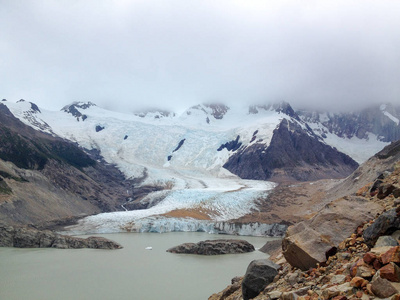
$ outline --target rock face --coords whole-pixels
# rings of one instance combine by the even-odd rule
[[[185,243],[169,249],[166,252],[177,253],[191,254],[208,255],[233,254],[244,253],[255,251],[255,247],[246,241],[242,240],[233,240],[231,239],[227,240],[222,239],[218,240],[209,240],[203,241],[196,243]]]
[[[368,228],[364,232],[363,236],[366,242],[370,246],[374,246],[379,237],[386,234],[390,234],[399,229],[400,229],[400,218],[395,208],[391,210],[386,212],[379,216],[375,222]]]
[[[400,127],[398,121],[400,117],[400,107],[387,104],[386,105],[374,106],[355,113],[342,113],[338,114],[332,113],[314,113],[303,111],[296,111],[304,121],[311,122],[319,122],[325,127],[324,129],[325,133],[333,133],[340,137],[344,137],[348,138],[357,137],[361,139],[368,139],[368,132],[375,134],[381,141],[388,142],[400,139]]]
[[[291,180],[300,181],[308,181],[329,178],[342,178],[347,176],[355,170],[358,165],[353,159],[322,142],[310,129],[304,130],[297,121],[283,119],[277,128],[274,131],[270,144],[267,148],[264,144],[257,143],[246,148],[242,148],[232,155],[223,167],[242,178],[247,179],[253,179],[279,181]]]
[[[120,249],[123,247],[116,242],[100,237],[89,237],[85,239],[74,237],[61,235],[48,230],[42,231],[33,228],[23,227],[15,227],[0,224],[0,247],[34,248],[48,248],[71,249],[85,248],[104,249]]]
[[[280,266],[268,260],[253,260],[248,267],[242,283],[242,289],[243,299],[246,300],[251,299],[255,297],[269,284],[273,281],[275,276],[278,275],[278,270]]]
[[[370,202],[364,198],[352,196],[336,200],[325,206],[319,213],[309,220],[304,221],[288,228],[286,235],[282,243],[283,254],[285,258],[290,264],[303,270],[307,270],[314,267],[319,263],[325,262],[329,256],[335,254],[337,248],[340,242],[350,235],[361,224],[365,221],[374,218],[374,212],[381,210],[380,206],[374,203]]]

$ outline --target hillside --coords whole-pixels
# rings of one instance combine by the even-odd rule
[[[400,142],[394,142],[366,162],[349,177],[330,191],[330,195],[325,195],[327,203],[312,217],[288,228],[280,249],[274,246],[270,247],[276,265],[263,260],[251,262],[244,277],[236,278],[224,291],[210,296],[209,300],[260,299],[372,299],[380,298],[397,299],[400,292],[398,267],[400,221],[399,217],[400,177]],[[342,196],[332,197],[337,190],[341,190]]]
[[[0,103],[0,222],[15,224],[40,223],[109,211],[121,210],[120,205],[126,202],[126,191],[132,183],[126,180],[123,174],[111,165],[107,165],[71,142],[37,131],[19,121],[13,116],[5,105]]]

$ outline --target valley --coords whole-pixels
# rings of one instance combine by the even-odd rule
[[[340,180],[353,172],[359,164],[388,144],[389,136],[382,136],[379,126],[364,129],[363,136],[359,133],[364,123],[363,111],[359,114],[360,124],[355,126],[355,114],[338,116],[314,112],[296,111],[287,103],[233,107],[220,104],[203,104],[192,107],[180,114],[159,110],[125,113],[115,112],[101,108],[90,102],[77,102],[66,106],[59,111],[49,111],[30,102],[22,100],[16,103],[2,102],[16,118],[27,126],[44,134],[46,139],[56,137],[72,142],[89,155],[96,163],[97,174],[92,172],[93,167],[83,167],[82,172],[93,180],[102,182],[102,190],[91,196],[93,200],[77,205],[76,211],[58,211],[59,219],[75,219],[83,214],[90,215],[67,229],[73,233],[128,232],[163,232],[188,230],[253,235],[281,235],[287,226],[311,216],[322,206],[321,199]],[[373,112],[385,121],[381,125],[391,136],[397,132],[393,106],[382,106]],[[70,176],[59,186],[73,193],[81,189],[84,181],[76,180],[77,173]],[[114,195],[112,202],[109,196],[105,196],[100,208],[82,207],[96,200],[105,190]],[[48,163],[40,176],[51,178],[59,163]],[[18,209],[9,202],[0,207],[7,214]],[[37,217],[42,221],[59,223],[56,216],[48,213],[51,217]],[[19,168],[16,173],[27,173]],[[78,197],[88,198],[79,192]],[[323,180],[314,185],[315,180]]]

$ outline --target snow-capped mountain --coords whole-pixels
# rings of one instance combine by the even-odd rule
[[[124,205],[124,209],[141,208],[151,208],[141,211],[125,212],[124,217],[119,213],[90,217],[88,224],[99,231],[111,230],[105,224],[116,223],[112,227],[139,231],[151,222],[152,226],[167,228],[164,219],[156,222],[152,216],[196,209],[207,219],[221,222],[236,218],[257,209],[257,199],[266,198],[266,192],[275,185],[265,181],[244,180],[240,178],[269,180],[311,180],[323,178],[338,178],[348,176],[357,166],[352,156],[359,164],[385,146],[391,138],[368,127],[364,135],[357,134],[347,135],[340,134],[341,118],[334,115],[302,112],[297,112],[287,103],[236,108],[220,104],[201,104],[190,108],[180,115],[160,110],[153,110],[131,113],[119,113],[103,109],[90,102],[77,102],[66,106],[60,111],[48,111],[24,100],[14,103],[5,102],[11,112],[24,123],[40,131],[69,140],[88,150],[97,151],[109,164],[113,164],[135,183],[126,195],[142,194]],[[398,114],[382,106],[378,112],[390,122],[396,132]]]
[[[240,160],[243,164],[243,157],[250,158],[246,153],[258,152],[258,160],[268,162],[269,168],[284,167],[288,164],[295,167],[303,163],[303,157],[311,151],[315,152],[315,156],[325,155],[325,151],[331,152],[326,160],[321,157],[310,157],[304,162],[312,166],[319,164],[329,168],[330,160],[335,164],[350,166],[335,174],[318,174],[309,178],[298,176],[293,178],[303,180],[327,177],[341,177],[352,170],[356,165],[346,158],[333,160],[335,148],[361,163],[392,141],[400,138],[400,110],[390,105],[383,105],[354,113],[333,114],[300,110],[296,111],[287,103],[231,108],[222,104],[203,104],[191,107],[180,115],[168,111],[155,109],[139,112],[124,114],[103,109],[90,102],[76,102],[63,108],[60,112],[48,111],[24,100],[14,103],[4,102],[17,118],[38,130],[70,140],[87,149],[97,149],[108,162],[116,165],[129,177],[139,178],[146,177],[146,183],[163,182],[167,177],[169,184],[176,186],[186,186],[190,180],[179,182],[178,178],[185,174],[190,177],[190,173],[194,171],[198,174],[209,173],[219,177],[228,177],[232,175],[226,168],[242,177],[253,179],[267,179],[273,177],[271,170],[264,170],[262,175],[252,175],[251,170],[243,170],[244,165],[234,165],[234,161]],[[312,144],[301,141],[295,141],[290,137],[292,146],[277,138],[282,132],[297,133],[316,144],[308,151]],[[278,147],[290,149],[285,160],[271,165],[270,161],[281,155]],[[277,147],[278,151],[272,157],[271,146]],[[296,153],[299,147],[303,144],[303,153]],[[276,146],[270,144],[279,140],[280,145]],[[200,185],[195,180],[188,185]],[[291,173],[286,168],[284,173]],[[254,171],[260,173],[259,167]],[[174,173],[181,173],[173,177]],[[240,168],[241,172],[234,171]]]

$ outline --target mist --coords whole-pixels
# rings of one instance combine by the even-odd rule
[[[296,1],[268,0],[239,1],[231,0],[209,1],[162,0],[110,1],[29,1],[0,1],[0,23],[2,30],[0,37],[0,97],[12,101],[23,99],[34,102],[45,109],[58,109],[74,101],[91,101],[103,107],[118,110],[134,110],[144,107],[158,107],[174,111],[179,111],[202,102],[220,102],[233,105],[287,101],[295,107],[311,107],[316,109],[339,110],[355,109],[378,103],[392,103],[400,106],[400,17],[400,1]]]

